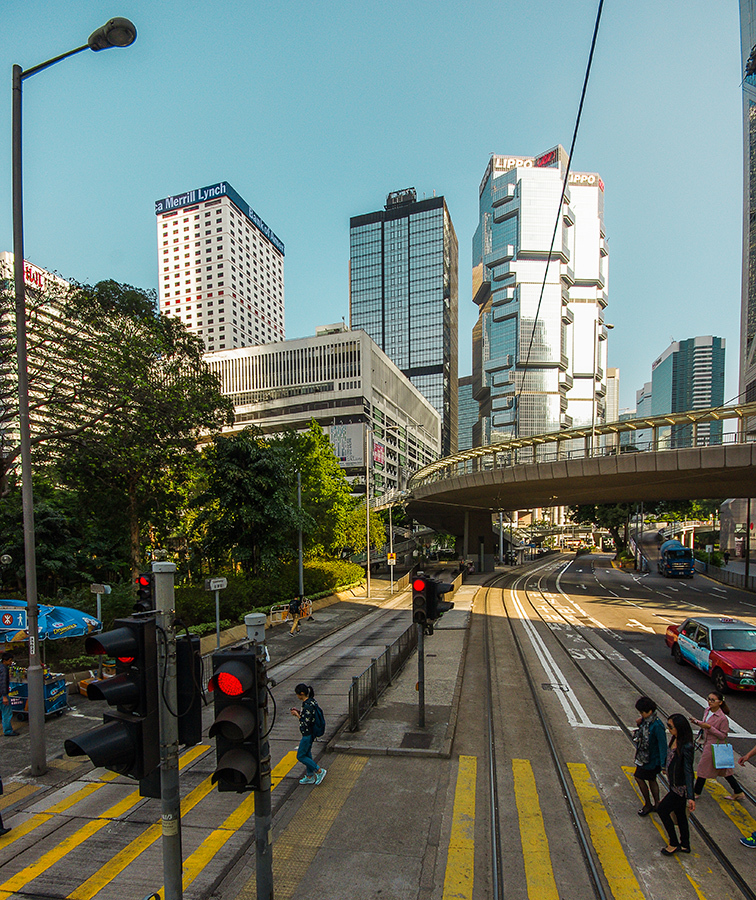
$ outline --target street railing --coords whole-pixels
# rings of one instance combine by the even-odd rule
[[[469,449],[426,465],[411,476],[408,487],[410,492],[424,485],[459,476],[518,465],[545,463],[581,458],[614,457],[628,452],[673,451],[702,447],[748,443],[756,441],[756,435],[747,428],[748,420],[756,419],[756,402],[743,405],[703,409],[574,428],[531,436],[506,439],[493,444]],[[701,426],[732,419],[737,420],[737,431],[714,435]],[[630,434],[633,438],[631,445],[620,444],[622,434]]]
[[[358,731],[360,723],[398,674],[417,645],[417,626],[413,624],[391,644],[386,646],[385,651],[377,658],[373,658],[369,667],[358,676],[353,676],[349,694],[349,712],[348,727],[350,731]]]

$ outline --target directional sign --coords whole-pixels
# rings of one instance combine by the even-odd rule
[[[214,578],[205,579],[205,590],[210,591],[216,591],[224,589],[227,587],[227,578],[223,577],[218,577]]]
[[[27,628],[27,610],[16,608],[5,608],[0,615],[0,624],[3,629],[14,629],[23,630]]]
[[[97,594],[111,594],[111,586],[102,584],[92,583],[90,586],[90,592]]]

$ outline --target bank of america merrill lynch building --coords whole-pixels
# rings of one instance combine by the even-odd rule
[[[434,197],[418,201],[413,188],[388,194],[385,209],[350,218],[350,326],[366,332],[440,414],[442,423],[442,455],[457,451],[458,303],[458,242],[444,198]]]

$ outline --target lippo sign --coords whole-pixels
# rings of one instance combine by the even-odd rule
[[[568,182],[570,185],[579,186],[596,186],[602,191],[604,191],[604,184],[598,173],[584,173],[570,172]]]

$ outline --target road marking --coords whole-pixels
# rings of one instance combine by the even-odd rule
[[[472,756],[460,756],[456,784],[451,829],[443,889],[442,900],[472,900],[473,894],[474,865],[475,797],[476,788],[477,758]]]
[[[162,821],[153,824],[133,840],[69,895],[67,900],[90,900],[119,874],[131,864],[140,854],[160,838],[162,833]],[[181,815],[184,816],[212,791],[213,786],[210,775],[194,789],[181,803]]]
[[[514,787],[528,895],[539,900],[559,900],[559,893],[553,876],[549,848],[532,767],[529,760],[512,759]]]
[[[549,683],[556,685],[563,689],[555,691],[555,695],[562,706],[570,726],[592,728],[602,730],[620,730],[618,725],[601,725],[592,723],[576,696],[572,691],[566,678],[538,633],[534,626],[527,617],[513,587],[509,592],[514,605],[520,616],[521,623],[529,639]]]
[[[626,627],[638,628],[654,634],[656,633],[654,628],[643,624],[637,620],[629,620]]]
[[[227,818],[219,828],[214,830],[183,863],[183,890],[187,888],[205,868],[223,846],[247,821],[254,814],[254,794],[250,794]],[[271,790],[275,789],[297,763],[297,751],[290,751],[274,768],[271,774]],[[164,886],[160,892],[160,896],[164,897]]]
[[[277,835],[273,847],[273,877],[276,900],[291,900],[314,858],[321,849],[324,840],[368,761],[368,757],[343,755],[337,758],[331,765],[328,775],[320,786],[314,786],[308,789],[309,795],[282,834]],[[253,875],[236,896],[236,900],[254,900],[257,896],[256,879]]]
[[[591,839],[598,856],[614,897],[624,900],[644,900],[645,896],[628,861],[610,818],[589,773],[588,768],[584,764],[568,763],[568,768],[577,792],[591,835]]]
[[[5,785],[5,794],[0,800],[0,810],[3,810],[40,789],[40,785],[22,784],[15,781]]]
[[[699,708],[708,707],[708,703],[704,699],[685,684],[653,660],[648,657],[641,651],[634,647],[630,647],[629,650],[633,653],[638,656],[652,668],[683,693],[698,704]],[[735,737],[747,739],[756,738],[756,734],[752,734],[746,731],[731,718],[733,717],[728,717],[730,724],[730,737]]]
[[[683,857],[678,852],[675,857],[695,891],[699,900],[707,900],[707,899],[696,882],[691,876],[683,862]],[[632,786],[635,793],[639,800],[643,801],[634,776],[635,767],[622,766],[623,771]],[[665,829],[656,816],[650,816],[650,818],[666,845],[669,839]],[[694,853],[694,858],[698,855]]]
[[[728,799],[727,791],[719,784],[712,780],[708,780],[705,787],[707,791],[716,801],[727,816],[741,832],[742,836],[749,837],[756,831],[756,821],[740,802]]]

